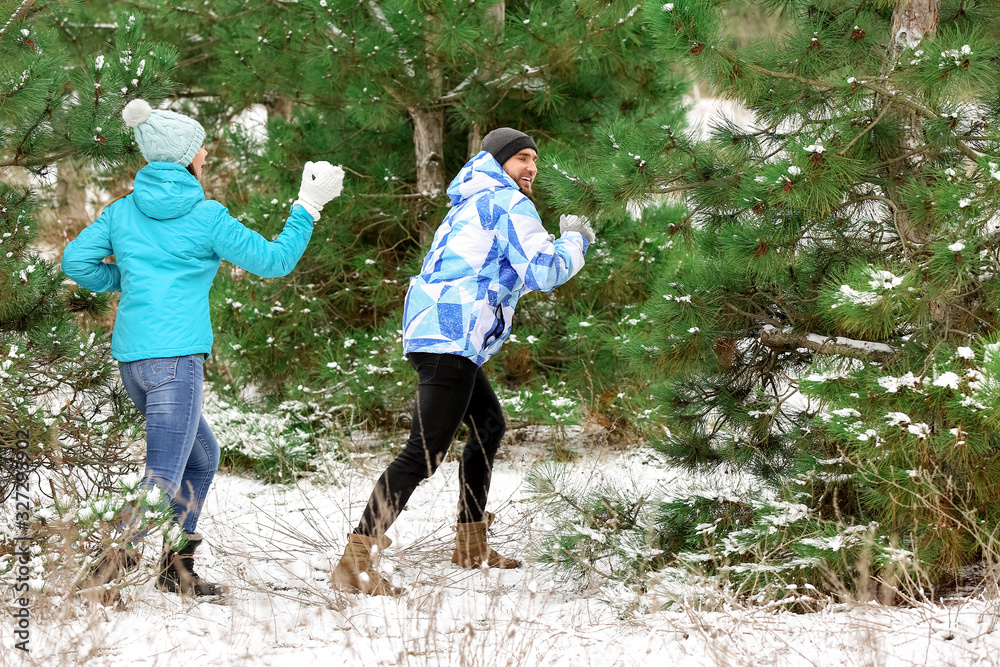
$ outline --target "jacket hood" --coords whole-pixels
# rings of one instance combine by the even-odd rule
[[[509,188],[519,190],[515,181],[504,171],[502,167],[490,153],[482,151],[470,160],[453,180],[447,190],[452,206],[456,206],[465,200],[485,190],[497,190]]]
[[[160,220],[176,218],[186,214],[205,198],[204,192],[198,180],[184,167],[178,164],[165,162],[151,162],[137,173],[134,184],[133,200],[140,211],[148,217]]]

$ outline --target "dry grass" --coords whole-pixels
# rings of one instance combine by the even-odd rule
[[[156,591],[146,572],[123,588],[118,605],[105,605],[65,592],[74,572],[55,574],[50,594],[33,601],[35,651],[28,657],[0,650],[0,665],[322,664],[365,665],[504,667],[546,665],[726,665],[731,667],[813,665],[991,665],[998,664],[1000,599],[995,581],[970,579],[945,605],[914,601],[893,607],[859,603],[832,603],[813,614],[798,614],[724,598],[709,610],[689,604],[662,611],[621,615],[575,581],[561,578],[530,560],[524,570],[500,573],[462,570],[448,563],[454,534],[451,523],[456,483],[453,463],[420,488],[394,529],[396,541],[382,561],[396,582],[410,589],[401,599],[371,598],[334,591],[327,579],[382,462],[367,459],[338,487],[303,483],[295,487],[267,486],[227,476],[220,479],[201,529],[208,537],[198,568],[204,574],[233,588],[224,605],[199,602]],[[495,491],[497,520],[490,543],[503,554],[525,557],[546,528],[540,507],[516,493],[517,467],[504,463],[511,481]],[[599,460],[577,463],[599,467]]]

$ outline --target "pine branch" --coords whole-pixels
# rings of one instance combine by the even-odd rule
[[[376,22],[380,24],[385,32],[391,35],[395,35],[395,32],[382,9],[373,1],[369,0],[367,4],[372,14],[375,18]]]
[[[426,199],[430,200],[432,199],[423,193],[402,193],[398,194],[390,193],[369,194],[361,193],[357,193],[352,196],[360,198],[390,198],[413,199]]]
[[[199,12],[181,5],[172,5],[165,3],[168,8],[179,13],[197,17],[206,20],[212,24],[222,21],[232,20],[241,14],[247,13],[247,11],[241,12],[233,16],[221,17],[210,11],[207,13]],[[152,16],[157,14],[163,8],[146,5],[140,2],[127,2],[126,4],[131,6]]]
[[[694,189],[708,185],[712,185],[719,182],[717,181],[705,181],[699,182],[661,188],[655,191],[655,194],[667,194]]]
[[[885,104],[882,110],[876,118],[870,123],[841,150],[836,154],[843,157],[853,145],[879,123],[893,105],[893,101],[888,102],[890,103]]]
[[[773,71],[756,64],[752,64],[720,51],[721,55],[732,63],[736,64],[763,75],[791,80],[822,90],[830,90],[847,87],[847,84],[842,84],[807,78],[794,74]],[[874,79],[866,79],[861,85],[890,100],[908,107],[927,119],[938,119],[940,115],[910,98],[892,93],[885,87],[871,84]],[[960,138],[957,142],[960,151],[968,158],[975,161],[980,156]],[[884,116],[884,110],[880,117]],[[848,147],[854,143],[855,139]]]
[[[816,353],[843,356],[873,362],[885,362],[895,354],[895,350],[887,344],[851,339],[843,337],[830,337],[807,333],[785,333],[769,325],[764,327],[759,342],[775,351],[789,351],[801,348],[809,349]]]
[[[17,158],[0,162],[0,168],[11,167],[40,167],[48,165],[74,154],[74,150],[67,150],[56,154],[39,156],[32,157],[30,160],[21,160]]]
[[[11,16],[0,31],[0,38],[3,38],[11,23],[27,12],[33,4],[33,0],[24,0],[17,9],[13,12]]]
[[[727,302],[724,306],[734,313],[758,322],[765,323],[765,327],[769,327],[782,326],[784,323],[780,321],[761,314],[753,314],[745,311],[732,304]]]
[[[875,171],[910,157],[925,150],[932,145],[929,143],[925,143],[910,150],[905,153],[884,161],[872,165],[871,170]]]
[[[501,88],[506,86],[510,89],[521,83],[534,79],[542,80],[542,77],[537,75],[543,72],[545,66],[540,66],[536,68],[528,68],[503,75],[496,79],[484,83],[483,86],[492,90]],[[440,102],[445,104],[455,102],[461,99],[464,94],[462,91],[474,77],[476,73],[475,71],[453,89],[441,97]]]
[[[894,93],[884,87],[872,85],[870,81],[861,82],[861,85],[883,97],[908,107],[919,114],[926,119],[934,120],[941,117],[932,110],[904,95]]]
[[[787,79],[802,83],[814,87],[824,89],[834,89],[840,87],[848,87],[848,84],[839,84],[818,80],[810,79],[794,74],[773,71],[757,64],[752,64],[733,55],[723,50],[719,50],[720,55],[733,64],[738,66],[745,67],[754,72],[768,76]]]

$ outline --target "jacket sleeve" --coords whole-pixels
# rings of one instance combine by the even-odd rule
[[[220,210],[216,217],[212,234],[213,249],[221,257],[246,270],[263,277],[277,277],[286,275],[292,271],[304,252],[312,233],[313,217],[300,205],[294,205],[281,233],[272,243],[234,218],[220,205]]]
[[[98,218],[87,227],[65,248],[61,264],[63,272],[79,285],[95,292],[121,292],[121,274],[117,265],[102,262],[107,257],[114,254],[110,234],[110,206]]]
[[[506,224],[500,224],[500,231],[506,238],[509,261],[528,289],[548,292],[570,280],[584,265],[584,256],[590,243],[579,233],[570,233],[555,241],[544,228],[532,202],[520,194],[513,202],[507,216]]]

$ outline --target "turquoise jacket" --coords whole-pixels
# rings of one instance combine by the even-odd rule
[[[282,232],[272,243],[233,218],[221,203],[206,199],[200,183],[186,168],[174,163],[152,162],[137,173],[133,193],[109,205],[102,214],[65,248],[61,269],[78,284],[95,292],[122,292],[112,336],[112,356],[120,362],[212,352],[213,339],[208,294],[222,258],[263,277],[283,276],[291,272],[305,250],[313,229],[312,217],[302,206],[294,206]],[[103,263],[103,259],[113,254],[117,264]]]

